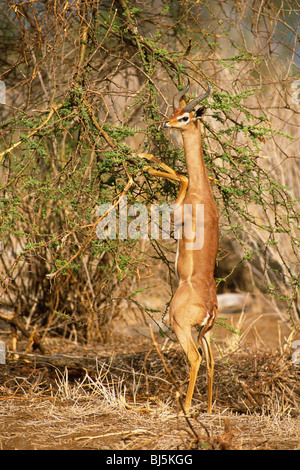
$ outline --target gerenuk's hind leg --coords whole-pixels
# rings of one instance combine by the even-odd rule
[[[191,328],[189,326],[181,327],[174,322],[173,327],[175,333],[182,348],[187,356],[190,363],[189,383],[185,403],[184,407],[187,412],[191,406],[192,398],[194,393],[195,385],[198,373],[202,358],[192,338],[191,332]]]
[[[214,365],[214,361],[211,348],[210,342],[210,338],[211,330],[210,330],[205,333],[204,334],[202,338],[202,343],[206,358],[207,369],[208,379],[208,404],[207,413],[211,414],[212,404],[212,393],[213,385]]]

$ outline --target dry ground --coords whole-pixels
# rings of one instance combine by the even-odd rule
[[[256,321],[256,340],[241,344],[223,337],[215,351],[216,358],[213,414],[206,415],[206,380],[205,361],[201,366],[193,407],[189,416],[183,416],[174,381],[178,384],[177,390],[184,400],[188,367],[181,350],[172,342],[157,338],[161,354],[156,350],[151,339],[137,336],[112,338],[109,344],[84,347],[69,341],[58,339],[48,339],[46,345],[50,355],[30,354],[24,352],[29,342],[21,341],[18,345],[18,357],[9,352],[6,365],[0,366],[0,447],[5,450],[24,449],[88,449],[111,450],[240,449],[298,449],[300,442],[300,430],[299,411],[300,395],[299,386],[300,370],[291,362],[291,350],[276,346],[273,335],[273,349],[257,343],[262,331]],[[165,361],[168,371],[163,367],[162,356]],[[267,328],[263,322],[261,328]]]

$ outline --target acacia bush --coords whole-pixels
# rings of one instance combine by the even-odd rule
[[[111,2],[98,0],[42,1],[28,2],[2,1],[3,16],[1,28],[1,79],[6,85],[6,104],[1,105],[0,201],[1,209],[1,312],[22,315],[28,325],[36,325],[44,336],[51,332],[85,341],[106,340],[114,321],[133,308],[150,314],[154,311],[136,300],[141,272],[149,270],[168,281],[172,278],[174,242],[162,243],[158,240],[99,239],[96,232],[99,204],[116,204],[126,195],[128,205],[138,202],[147,205],[174,202],[179,187],[170,182],[152,177],[144,170],[145,163],[137,155],[141,152],[152,153],[181,173],[186,173],[182,143],[179,135],[162,129],[161,123],[171,110],[172,95],[190,79],[192,83],[189,96],[199,93],[210,83],[213,94],[205,101],[206,111],[202,118],[204,155],[220,214],[220,249],[216,272],[219,293],[234,290],[259,291],[270,298],[281,317],[294,328],[300,320],[297,292],[299,285],[299,243],[297,228],[299,185],[299,98],[298,93],[299,59],[297,1],[246,2],[227,1],[147,1],[142,3],[126,0]],[[164,263],[166,269],[157,271],[157,260]]]

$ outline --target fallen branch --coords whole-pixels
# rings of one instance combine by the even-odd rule
[[[96,371],[99,365],[99,360],[95,357],[89,357],[69,355],[62,354],[44,355],[32,354],[28,353],[18,352],[19,360],[29,363],[34,363],[35,366],[45,367],[49,366],[55,369],[60,369],[64,370],[66,368],[81,371]],[[107,361],[109,363],[109,357]]]
[[[123,439],[128,438],[128,437],[143,434],[149,434],[153,436],[155,435],[154,433],[148,430],[144,429],[137,429],[135,430],[125,431],[115,432],[104,434],[93,436],[80,436],[75,438],[76,441],[86,439],[90,440],[104,438],[118,436],[122,436]]]
[[[5,315],[1,314],[0,315],[0,319],[13,326],[14,326],[19,329],[24,336],[31,341],[32,341],[35,346],[39,349],[42,354],[43,354],[47,353],[38,335],[33,331],[31,332],[26,329],[25,325],[24,325],[19,317],[15,315],[13,315],[9,317]]]

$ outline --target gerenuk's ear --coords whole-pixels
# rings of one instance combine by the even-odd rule
[[[206,110],[206,106],[203,106],[199,108],[195,111],[195,118],[198,119],[204,114]]]

